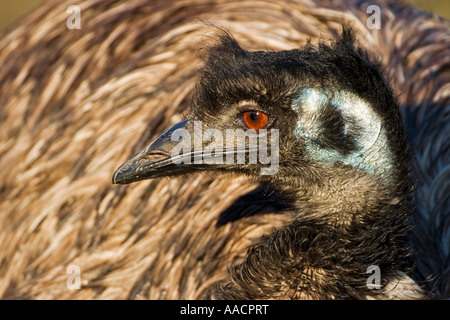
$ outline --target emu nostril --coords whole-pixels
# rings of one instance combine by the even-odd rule
[[[141,161],[150,162],[154,162],[166,159],[170,157],[170,155],[164,152],[156,151],[155,152],[151,152],[147,154],[146,154],[142,157]]]

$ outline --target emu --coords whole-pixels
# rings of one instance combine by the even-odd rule
[[[289,222],[293,212],[264,191],[259,184],[246,178],[204,173],[194,177],[156,180],[123,186],[110,185],[111,173],[123,162],[183,118],[189,105],[196,80],[203,65],[199,56],[208,45],[208,30],[197,20],[211,21],[228,29],[242,47],[250,51],[267,50],[279,51],[300,48],[310,41],[332,41],[340,36],[343,17],[353,25],[360,43],[371,58],[380,58],[394,89],[414,156],[412,171],[417,182],[413,227],[410,238],[417,257],[411,277],[442,298],[449,296],[448,253],[448,173],[446,169],[449,93],[447,89],[449,72],[447,55],[449,22],[401,3],[383,2],[381,30],[368,30],[366,9],[361,1],[350,1],[343,5],[317,1],[313,8],[302,1],[273,3],[240,1],[182,2],[153,2],[106,0],[99,2],[81,2],[82,30],[67,30],[65,21],[67,4],[56,1],[47,2],[6,31],[0,42],[0,209],[1,215],[0,294],[3,298],[154,299],[203,298],[230,280],[228,270],[245,260],[247,251],[261,238]],[[72,290],[67,287],[69,266],[79,266],[81,290]]]
[[[230,272],[230,280],[214,289],[212,296],[228,299],[309,298],[322,299],[383,297],[422,298],[423,294],[419,287],[400,271],[400,262],[405,260],[405,238],[407,217],[411,214],[409,178],[406,146],[399,111],[391,90],[385,83],[378,65],[368,59],[366,54],[356,46],[351,30],[347,25],[342,36],[331,46],[310,46],[302,50],[271,52],[262,51],[250,52],[243,50],[229,34],[223,33],[219,44],[208,51],[204,69],[200,72],[194,93],[190,118],[177,124],[121,166],[113,175],[113,183],[127,184],[145,179],[207,171],[240,173],[280,190],[280,195],[292,202],[294,213],[289,222],[259,239],[246,253],[244,261],[233,266]],[[218,161],[211,162],[213,150],[216,155],[223,153],[223,148],[216,148],[216,144],[235,145],[225,150],[226,154],[250,154],[260,146],[249,140],[237,141],[234,136],[224,143],[225,130],[234,129],[250,129],[253,134],[272,139],[273,131],[268,129],[277,128],[276,138],[279,142],[270,152],[279,154],[278,170],[268,175],[262,174],[263,164],[249,161],[243,163]],[[383,269],[384,289],[381,293],[368,288],[366,271],[371,265]],[[213,149],[210,141],[198,140],[201,128],[195,125],[197,121],[220,133],[215,135]],[[180,130],[190,134],[183,136],[189,143],[179,153],[174,135]],[[188,161],[203,154],[203,161]],[[178,162],[178,158],[187,158],[187,162]]]

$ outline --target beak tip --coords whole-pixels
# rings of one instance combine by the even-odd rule
[[[112,177],[112,184],[125,184],[130,183],[126,181],[126,170],[124,170],[124,165],[122,165],[115,171]]]
[[[112,177],[112,184],[129,184],[137,181],[142,180],[141,176],[138,172],[140,169],[136,162],[132,161],[129,160],[123,164],[118,168],[117,168]]]
[[[119,179],[117,179],[118,177],[119,170],[116,170],[113,175],[112,178],[112,184],[119,184]]]
[[[183,120],[175,125],[170,129],[160,136],[148,146],[129,159],[119,167],[117,168],[112,177],[112,184],[128,184],[142,180],[156,178],[164,176],[170,173],[173,166],[171,160],[171,149],[179,142],[171,140],[172,134],[176,129],[187,128],[188,120]]]

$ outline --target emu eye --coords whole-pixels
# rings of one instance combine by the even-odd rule
[[[268,123],[268,116],[265,114],[261,112],[253,111],[247,111],[242,113],[242,118],[244,123],[249,129],[258,130],[263,129]]]

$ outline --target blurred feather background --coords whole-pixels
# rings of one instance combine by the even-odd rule
[[[79,2],[93,7],[83,12],[82,21],[89,21],[81,36],[65,29],[64,3],[58,2],[38,12],[34,10],[42,1],[12,1],[0,0],[0,31],[26,13],[31,13],[23,28],[8,33],[0,43],[0,106],[5,112],[0,118],[0,232],[0,298],[200,298],[208,286],[224,277],[223,271],[229,260],[216,258],[241,252],[252,240],[273,227],[283,223],[284,216],[272,213],[280,208],[270,202],[247,207],[249,200],[239,198],[256,188],[244,179],[233,181],[202,175],[192,181],[178,180],[150,181],[127,188],[111,186],[110,177],[115,168],[156,134],[180,119],[178,113],[184,109],[196,69],[192,61],[196,54],[200,37],[190,36],[204,33],[177,2],[139,1],[122,2],[123,16],[114,6],[113,0]],[[416,218],[426,220],[415,233],[420,258],[416,279],[423,280],[434,272],[446,280],[428,283],[442,297],[450,297],[448,164],[449,52],[449,22],[394,5],[397,1],[384,1],[392,5],[392,11],[385,13],[390,27],[379,33],[369,34],[365,44],[383,52],[384,63],[396,78],[402,107],[417,158],[416,173],[422,184],[418,190],[420,201]],[[265,46],[282,49],[304,43],[308,37],[334,34],[339,25],[340,13],[319,7],[328,1],[316,1],[317,7],[299,6],[298,20],[275,3],[269,9],[262,6],[247,20],[247,14],[254,4],[233,6],[228,12],[224,1],[219,9],[197,6],[188,7],[196,15],[224,16],[220,23],[229,22],[232,33],[250,49]],[[444,17],[450,17],[450,2],[445,0],[413,1],[418,6]],[[83,273],[82,290],[69,291],[66,286],[68,265],[79,265]],[[217,232],[216,225],[233,204],[240,214],[233,223],[223,224]],[[348,14],[358,22],[367,16],[364,11],[350,9]],[[338,1],[345,10],[348,2],[362,6],[363,1]],[[132,17],[128,19],[126,3],[133,3]],[[159,3],[160,15],[147,3]],[[252,215],[262,207],[270,214]],[[304,24],[303,19],[312,19],[313,25]],[[273,29],[271,23],[279,23],[281,27]],[[202,222],[195,225],[185,223],[191,221]]]
[[[4,29],[18,18],[26,13],[44,1],[42,0],[24,0],[18,1],[4,0],[0,0],[0,31],[4,30]],[[424,10],[431,11],[443,17],[450,19],[450,1],[442,0],[410,0],[409,2]]]

